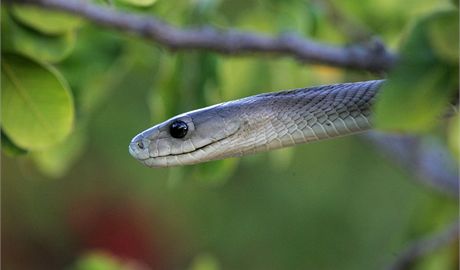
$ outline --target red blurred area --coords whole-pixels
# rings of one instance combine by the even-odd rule
[[[90,250],[101,250],[126,261],[137,261],[153,269],[170,269],[173,255],[170,236],[165,227],[157,220],[151,210],[133,201],[120,200],[116,198],[101,198],[100,194],[84,198],[80,198],[69,206],[68,216],[69,228],[76,239],[81,249],[81,254]]]

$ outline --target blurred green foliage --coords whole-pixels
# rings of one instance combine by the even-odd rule
[[[27,27],[23,27],[14,20],[3,10],[3,19],[2,23],[3,41],[2,45],[4,51],[12,50],[20,53],[35,59],[53,63],[61,61],[69,55],[73,50],[76,39],[76,33],[72,31],[69,31],[59,35],[45,35]]]
[[[378,128],[403,131],[422,131],[435,125],[450,103],[455,99],[455,95],[459,89],[459,79],[458,54],[459,46],[458,37],[459,29],[458,25],[459,19],[458,10],[435,12],[417,22],[410,33],[401,49],[401,57],[399,65],[391,72],[388,82],[385,86],[376,107],[375,123]]]
[[[158,0],[118,0],[117,2],[125,3],[130,4],[137,6],[149,6],[155,3]]]
[[[120,262],[119,262],[109,254],[106,254],[102,252],[94,252],[82,257],[81,260],[79,260],[74,270],[122,270],[124,269]]]
[[[36,7],[28,6],[12,6],[10,13],[17,21],[19,23],[21,23],[25,26],[30,27],[39,32],[46,35],[59,35],[67,33],[72,31],[82,25],[83,20],[78,17],[74,17],[68,14],[63,14],[59,12],[53,11],[44,10]]]
[[[258,56],[231,57],[200,51],[169,52],[160,46],[125,33],[108,31],[76,17],[22,6],[2,6],[2,116],[1,120],[2,152],[2,231],[6,236],[2,266],[13,269],[119,269],[140,269],[144,266],[155,269],[338,269],[375,269],[389,263],[408,242],[443,226],[459,212],[455,202],[406,182],[411,177],[396,169],[357,138],[345,138],[252,156],[180,168],[153,170],[143,167],[128,155],[127,146],[132,136],[149,126],[179,113],[220,102],[263,92],[325,84],[379,78],[376,74],[298,63],[295,59]],[[229,27],[275,35],[289,31],[313,39],[335,44],[365,42],[375,33],[401,55],[401,62],[389,75],[389,80],[377,106],[376,122],[379,128],[404,132],[423,132],[446,142],[458,158],[458,116],[449,121],[445,130],[434,129],[442,110],[458,88],[458,9],[450,1],[420,0],[331,1],[303,0],[276,1],[210,0],[184,1],[148,0],[97,1],[121,10],[157,16],[177,26],[211,25],[224,28]],[[418,269],[453,269],[458,262],[453,246],[435,254],[418,265]]]

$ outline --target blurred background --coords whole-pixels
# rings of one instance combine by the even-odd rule
[[[2,133],[1,179],[2,269],[182,269],[205,270],[234,269],[381,269],[391,264],[411,242],[442,229],[459,215],[457,200],[419,184],[414,177],[360,136],[352,136],[241,158],[179,168],[155,169],[144,167],[128,154],[128,143],[137,133],[176,114],[220,102],[259,93],[324,84],[383,78],[381,74],[301,63],[289,57],[275,58],[266,55],[244,56],[224,56],[209,52],[187,51],[172,52],[152,42],[96,26],[92,23],[65,15],[2,3],[2,64],[2,88],[7,81],[9,66],[26,85],[47,87],[58,78],[60,83],[55,92],[66,93],[61,100],[46,101],[35,100],[39,109],[53,102],[68,114],[65,119],[53,118],[50,125],[62,131],[50,142],[40,137],[40,129],[27,128],[29,119],[17,110],[6,90],[2,89]],[[234,28],[273,35],[288,32],[332,44],[366,43],[375,34],[393,50],[397,50],[416,20],[434,11],[453,8],[451,1],[423,0],[412,1],[380,0],[366,1],[274,0],[244,1],[240,0],[148,1],[99,1],[98,4],[129,12],[152,15],[178,26],[210,25],[221,28]],[[414,269],[458,269],[458,241],[437,250],[415,263]],[[446,145],[458,161],[458,117],[441,122],[424,131],[429,140]],[[42,95],[58,96],[50,92]]]

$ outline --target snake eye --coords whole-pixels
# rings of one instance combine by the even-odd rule
[[[188,126],[185,122],[178,120],[176,120],[170,125],[169,130],[172,137],[177,138],[181,138],[185,137],[188,131]]]

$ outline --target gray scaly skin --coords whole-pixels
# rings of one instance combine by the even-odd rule
[[[370,113],[374,98],[384,80],[339,84],[257,95],[204,108],[179,115],[146,130],[135,137],[129,145],[129,153],[148,167],[163,167],[194,164],[214,160],[256,153],[293,145],[351,134],[367,130],[371,128]],[[184,122],[188,128],[186,135],[182,138],[174,138],[171,134],[170,125],[179,120]]]

